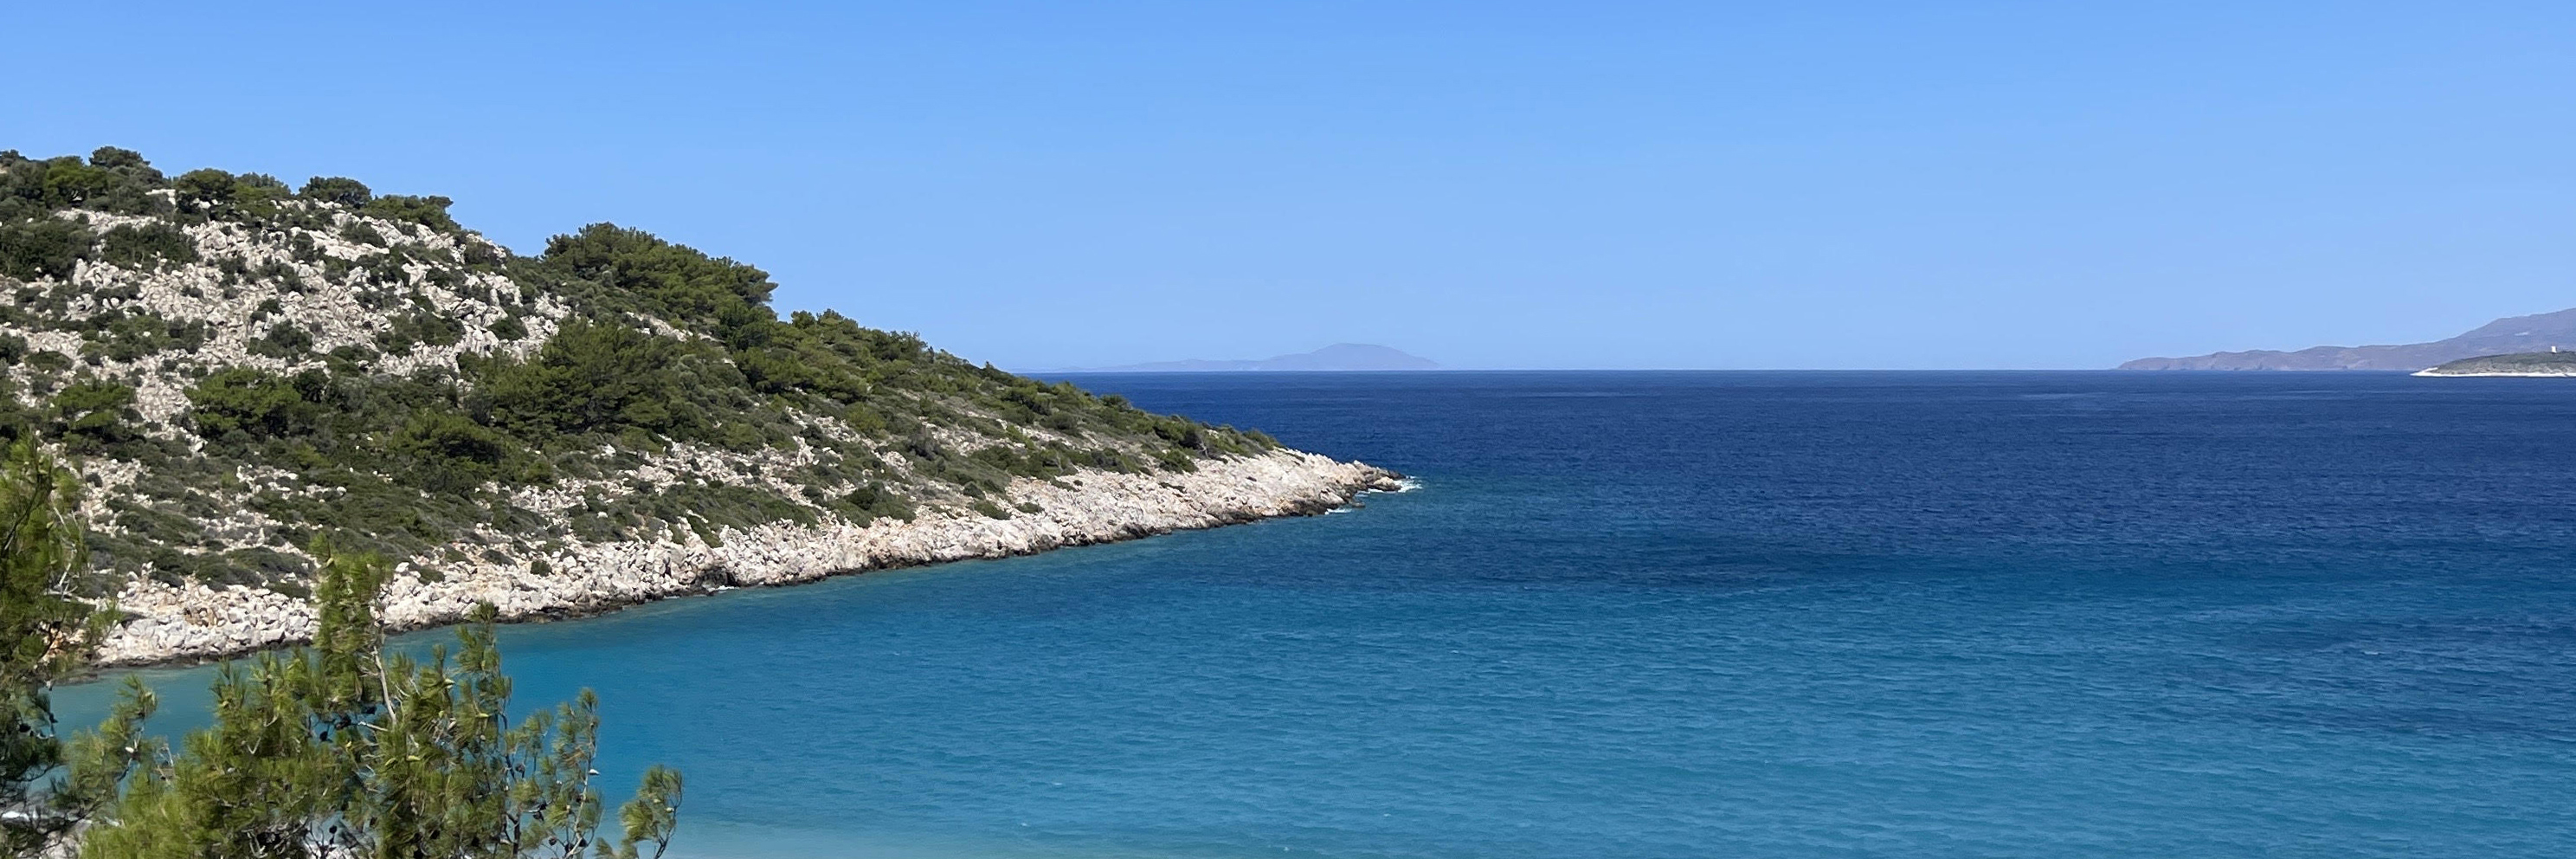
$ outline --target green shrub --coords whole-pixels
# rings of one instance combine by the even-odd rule
[[[386,451],[392,459],[408,468],[407,483],[428,492],[461,495],[471,493],[490,480],[516,476],[505,471],[505,466],[520,455],[516,442],[461,415],[432,411],[415,413],[403,428],[386,441]]]
[[[121,266],[139,268],[169,263],[190,263],[200,259],[194,243],[180,228],[158,221],[142,225],[121,225],[107,230],[102,236],[100,257],[104,261]]]
[[[191,405],[190,420],[199,435],[213,441],[235,431],[257,438],[276,438],[310,433],[317,428],[325,408],[316,400],[327,382],[311,371],[296,380],[288,380],[254,368],[236,367],[213,373],[185,392]]]
[[[304,325],[290,321],[271,326],[263,335],[250,341],[246,346],[252,354],[283,359],[297,359],[309,354],[315,341],[312,335]]]
[[[224,219],[297,260],[294,265],[256,253],[208,260],[226,300],[257,301],[263,290],[303,291],[308,270],[348,286],[380,330],[369,344],[334,347],[321,368],[289,376],[249,367],[210,367],[174,350],[194,349],[210,332],[201,323],[167,320],[133,305],[133,283],[20,285],[0,319],[16,327],[78,332],[87,364],[122,371],[149,365],[193,379],[181,426],[198,436],[185,443],[148,436],[121,381],[68,376],[70,357],[0,338],[0,359],[22,361],[28,372],[0,386],[27,399],[0,397],[0,438],[58,438],[69,450],[129,458],[148,466],[113,521],[129,527],[101,539],[101,563],[118,570],[289,587],[296,565],[238,549],[240,536],[189,530],[243,504],[279,523],[267,536],[277,548],[330,532],[353,548],[403,558],[480,553],[497,564],[569,538],[620,539],[694,533],[712,543],[723,528],[838,516],[857,523],[917,517],[916,499],[957,497],[994,519],[1043,510],[1004,494],[1015,478],[1056,479],[1085,469],[1193,471],[1197,458],[1268,449],[1268,436],[1142,412],[1123,399],[1023,378],[932,349],[915,334],[871,329],[835,312],[774,314],[768,304],[774,285],[762,270],[608,223],[553,238],[542,257],[511,257],[456,227],[443,197],[378,196],[357,181],[317,177],[294,196],[272,178],[199,169],[167,181],[131,152],[105,150],[90,157],[37,161],[0,154],[0,265],[17,280],[63,277],[86,258],[142,267],[195,256],[180,225]],[[615,477],[682,442],[739,451],[782,450],[802,457],[782,478],[807,490],[782,496],[755,485],[686,482],[599,493],[567,519],[518,507],[482,487]],[[535,306],[569,306],[573,313],[528,355],[467,353],[400,376],[386,374],[383,355],[463,343],[469,318],[502,340],[527,341]],[[315,330],[272,298],[252,311],[253,354],[293,362],[314,360]],[[93,236],[72,208],[149,213],[159,220]],[[438,290],[501,308],[499,316],[442,311],[428,298]],[[370,247],[356,260],[324,254],[316,237],[338,234]],[[423,227],[463,238],[453,252],[410,241]],[[455,545],[487,525],[510,541]],[[106,309],[75,320],[69,307],[86,298]],[[249,463],[284,470],[245,483]],[[360,226],[340,217],[350,207],[374,220]]]
[[[139,418],[132,410],[136,392],[132,386],[106,381],[86,380],[65,387],[53,396],[50,406],[55,432],[69,451],[81,454],[103,453],[139,438],[141,433],[130,423]]]
[[[454,234],[462,231],[461,226],[446,212],[454,201],[442,196],[383,195],[366,202],[361,209],[365,214],[401,223],[418,224],[440,232]]]
[[[661,856],[676,826],[683,785],[677,771],[649,766],[634,799],[615,812],[625,835],[614,840],[598,829],[607,802],[593,780],[599,721],[596,696],[584,690],[573,702],[535,711],[513,724],[509,677],[501,673],[493,606],[477,605],[453,652],[441,647],[427,660],[388,646],[373,610],[391,566],[379,558],[333,552],[317,543],[313,553],[326,559],[313,595],[314,645],[227,669],[215,680],[213,726],[192,734],[182,748],[143,734],[156,699],[132,677],[98,732],[62,749],[50,737],[30,777],[63,763],[64,776],[48,802],[66,818],[62,830],[77,833],[81,855],[144,859],[216,856]],[[40,839],[21,851],[13,838],[12,854],[55,855]],[[9,689],[12,698],[42,698],[40,690]],[[11,771],[12,788],[29,779]]]
[[[417,308],[411,311],[393,316],[387,329],[376,333],[374,340],[376,347],[386,354],[407,355],[415,345],[450,346],[461,342],[464,332],[464,324],[453,316],[439,313],[427,308]]]
[[[875,517],[894,518],[909,522],[914,520],[917,514],[912,502],[877,482],[871,482],[845,495],[841,500],[858,515],[852,518],[862,520]]]
[[[342,239],[353,243],[384,247],[390,244],[382,234],[371,226],[361,221],[352,221],[337,233]]]
[[[371,190],[363,183],[343,177],[317,177],[311,177],[298,193],[301,198],[317,202],[355,207],[366,205],[373,197]]]
[[[145,313],[103,315],[94,319],[98,327],[85,333],[84,356],[97,356],[128,363],[171,349],[192,351],[203,345],[210,336],[209,326],[203,321],[183,321],[165,319],[156,313]]]
[[[78,262],[91,256],[96,238],[84,225],[52,217],[40,217],[29,220],[0,225],[0,275],[22,280],[69,277]]]
[[[284,183],[270,176],[255,173],[236,176],[225,171],[209,168],[186,172],[170,182],[171,187],[183,211],[203,214],[208,217],[235,220],[263,219],[276,215],[276,203],[292,195]]]

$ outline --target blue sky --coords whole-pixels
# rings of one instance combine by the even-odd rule
[[[783,308],[836,308],[871,325],[918,331],[950,351],[1015,369],[1269,355],[1344,341],[1386,343],[1463,367],[1845,368],[2098,367],[2141,355],[2440,338],[2499,316],[2576,307],[2576,3],[1010,3],[830,5],[124,4],[112,19],[73,3],[13,7],[0,145],[43,157],[112,144],[141,150],[161,167],[354,176],[384,191],[451,195],[461,221],[524,253],[587,221],[612,220],[767,268]]]

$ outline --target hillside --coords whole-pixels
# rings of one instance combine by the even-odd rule
[[[2522,376],[2553,377],[2576,376],[2576,352],[2547,351],[2541,352],[2484,356],[2449,362],[2418,372],[2417,376]]]
[[[2461,359],[2512,353],[2545,352],[2554,347],[2576,348],[2576,309],[2555,312],[2500,319],[2454,337],[2427,343],[2349,347],[2321,346],[2290,352],[2263,350],[2219,353],[2185,358],[2146,358],[2123,363],[2121,370],[2418,370]]]
[[[312,626],[300,610],[317,540],[402,561],[385,617],[412,627],[455,620],[476,601],[497,602],[508,616],[576,613],[737,583],[779,583],[869,567],[1015,552],[1327,508],[1392,479],[1385,472],[1284,449],[1266,435],[1140,411],[1123,400],[1007,374],[830,312],[778,317],[767,304],[774,285],[761,270],[607,223],[552,238],[540,256],[518,256],[455,223],[445,198],[376,194],[356,180],[317,177],[294,189],[269,176],[202,169],[167,178],[134,152],[104,147],[85,159],[0,157],[0,436],[35,439],[72,459],[87,481],[93,595],[116,597],[131,619],[103,654],[110,663],[210,655],[294,641]]]

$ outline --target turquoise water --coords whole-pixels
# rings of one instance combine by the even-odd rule
[[[1121,544],[666,602],[604,618],[506,628],[507,657],[526,703],[600,690],[608,776],[621,792],[647,761],[681,766],[689,783],[679,854],[691,856],[1360,857],[2555,857],[2576,854],[2576,447],[2576,387],[2559,381],[2350,375],[2032,373],[1361,374],[1082,377],[1084,385],[1415,474],[1420,491],[1367,497],[1365,509]],[[152,672],[184,722],[206,671]],[[96,708],[96,686],[66,694],[67,709]]]

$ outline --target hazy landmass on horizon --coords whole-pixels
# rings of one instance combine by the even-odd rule
[[[2291,352],[2268,350],[2225,352],[2182,358],[2143,358],[2120,364],[2123,370],[2373,370],[2414,371],[2465,359],[2506,354],[2546,352],[2556,348],[2576,348],[2576,308],[2554,312],[2503,318],[2451,338],[2423,343],[2350,347],[2318,346]]]
[[[1275,356],[1266,359],[1236,360],[1191,359],[1101,367],[1067,368],[1059,372],[1217,372],[1240,371],[1390,371],[1443,369],[1439,363],[1386,346],[1370,344],[1339,343],[1308,352]]]

